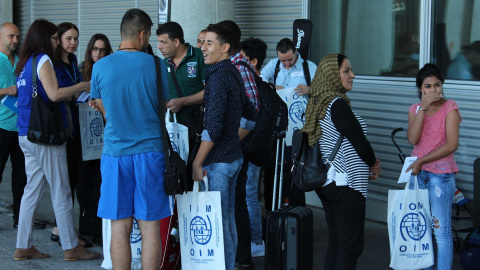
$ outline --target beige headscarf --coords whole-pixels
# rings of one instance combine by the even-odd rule
[[[308,134],[309,141],[309,145],[315,144],[320,138],[322,133],[319,122],[321,120],[325,117],[328,106],[333,99],[340,97],[346,101],[350,105],[350,101],[346,94],[346,90],[342,85],[338,63],[338,54],[329,54],[323,58],[320,62],[315,75],[312,81],[310,91],[310,97],[306,109],[305,116],[306,121],[302,131]]]

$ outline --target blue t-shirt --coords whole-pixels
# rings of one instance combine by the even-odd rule
[[[151,55],[141,52],[118,51],[99,60],[93,67],[91,83],[91,97],[102,100],[106,113],[107,120],[104,135],[104,142],[103,153],[112,156],[120,156],[151,152],[162,152],[162,147],[159,108],[157,93],[155,65],[154,59]],[[167,69],[163,61],[160,61],[163,91],[163,100],[169,100]]]
[[[18,62],[18,56],[14,55],[15,59],[13,67],[12,64],[6,55],[0,52],[0,88],[4,88],[9,87],[16,84],[16,77],[14,73]],[[0,128],[9,131],[18,131],[18,128],[16,127],[17,119],[17,115],[12,111],[0,103]],[[4,98],[4,96],[0,96],[0,100]]]

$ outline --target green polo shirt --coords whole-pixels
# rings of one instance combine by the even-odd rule
[[[187,53],[175,70],[175,74],[181,89],[184,96],[189,96],[197,93],[205,89],[204,85],[205,77],[205,71],[206,67],[204,63],[203,54],[200,49],[192,46],[188,43],[186,43],[187,47]],[[179,98],[175,85],[172,79],[171,69],[175,67],[172,58],[165,58],[164,60],[168,68],[168,77],[170,98]],[[186,125],[186,110],[183,108],[177,115],[177,121],[182,124]]]
[[[16,77],[13,71],[16,69],[18,61],[18,56],[14,54],[15,58],[14,65],[13,67],[8,57],[8,56],[0,52],[0,89],[3,88],[9,87],[16,84]],[[17,115],[12,111],[0,103],[0,128],[9,131],[17,131],[18,133],[18,128],[16,127],[17,121]],[[0,100],[4,98],[1,95]]]

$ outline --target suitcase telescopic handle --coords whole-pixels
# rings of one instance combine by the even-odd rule
[[[279,208],[280,208],[281,204],[282,195],[283,177],[283,167],[285,143],[286,131],[282,131],[278,133],[277,134],[277,138],[276,155],[275,162],[274,185],[273,190],[272,211],[273,211]],[[279,155],[281,160],[280,165],[280,172],[278,169],[279,159]],[[278,205],[276,208],[277,202],[276,204],[277,198],[277,185],[278,187]],[[278,181],[278,173],[280,178]],[[280,142],[281,140],[281,144],[280,146]],[[281,148],[281,153],[280,151]]]

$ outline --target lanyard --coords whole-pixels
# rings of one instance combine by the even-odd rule
[[[73,85],[76,85],[77,83],[77,77],[75,71],[75,67],[73,61],[72,62],[72,70],[74,74],[74,77],[71,76],[73,75],[71,75],[66,67],[64,67],[66,71],[66,72],[70,78],[73,83]]]

